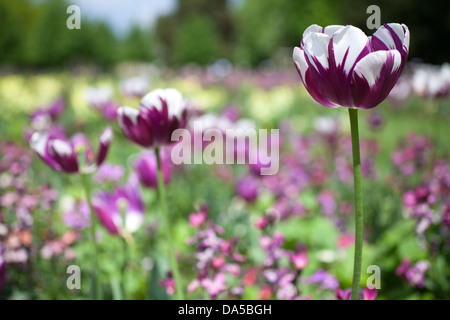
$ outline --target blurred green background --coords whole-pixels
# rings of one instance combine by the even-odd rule
[[[412,35],[410,57],[423,59],[427,63],[441,63],[447,61],[450,44],[446,39],[450,31],[450,2],[433,0],[429,1],[408,0],[390,1],[384,0],[380,1],[320,0],[313,1],[297,0],[240,0],[236,1],[218,0],[196,0],[148,1],[146,5],[149,14],[156,14],[156,7],[163,2],[170,3],[170,13],[158,16],[150,25],[143,25],[138,19],[129,21],[125,31],[118,33],[114,24],[123,23],[118,15],[117,20],[93,19],[89,13],[93,4],[109,6],[107,1],[92,1],[88,7],[84,1],[42,0],[0,0],[0,65],[18,67],[58,67],[89,62],[106,68],[122,61],[149,61],[156,60],[171,66],[177,66],[193,62],[204,66],[223,57],[237,64],[257,66],[269,59],[277,63],[286,63],[293,46],[298,44],[305,28],[314,23],[321,25],[338,24],[352,24],[361,28],[368,34],[374,32],[366,28],[366,21],[370,14],[366,13],[367,6],[374,4],[381,8],[381,23],[397,22],[404,23],[409,27]],[[81,6],[81,30],[70,30],[66,29],[67,7],[72,3]],[[126,7],[144,3],[136,0],[127,2],[113,1],[109,2],[126,11]],[[145,21],[146,10],[142,15]]]

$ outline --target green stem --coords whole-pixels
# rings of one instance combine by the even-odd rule
[[[176,257],[175,255],[174,248],[172,241],[172,232],[170,222],[170,218],[168,215],[168,211],[165,192],[165,187],[163,179],[161,165],[159,148],[155,148],[155,154],[156,152],[158,175],[157,173],[158,186],[158,190],[160,199],[160,203],[162,208],[163,214],[163,227],[165,228],[165,232],[166,238],[170,253],[169,252],[171,263],[171,265],[175,282],[175,290],[176,296],[178,300],[184,300],[184,296],[183,291],[182,282]]]
[[[359,134],[358,127],[358,116],[357,109],[353,109],[349,108],[349,115],[351,128],[352,150],[353,158],[354,180],[355,208],[356,211],[355,216],[355,245],[354,264],[351,300],[358,300],[359,298],[360,283],[362,259],[363,237],[363,211],[362,188],[361,161],[360,160]]]
[[[128,263],[129,258],[128,251],[129,247],[128,249],[127,239],[125,238],[126,222],[126,210],[127,212],[126,204],[122,205],[119,204],[120,210],[121,212],[123,233],[121,238],[122,242],[122,247],[124,255],[124,259],[122,265],[122,300],[126,300],[127,295],[126,294],[126,271]]]
[[[96,237],[96,232],[97,222],[94,216],[94,212],[91,199],[91,193],[90,184],[88,179],[87,174],[81,174],[81,178],[85,193],[87,202],[90,210],[91,226],[90,230],[91,234],[91,240],[93,243],[94,250],[93,255],[94,255],[93,260],[93,268],[92,272],[95,283],[95,296],[96,300],[101,300],[102,298],[101,283],[98,274],[99,270],[98,263],[98,257],[99,251],[97,242]]]

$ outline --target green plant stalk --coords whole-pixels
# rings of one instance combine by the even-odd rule
[[[91,222],[91,226],[90,231],[94,249],[93,256],[94,254],[93,261],[93,276],[95,283],[95,296],[96,300],[102,300],[102,293],[100,280],[98,274],[99,269],[98,264],[98,257],[99,251],[97,242],[96,238],[96,234],[97,222],[94,216],[94,212],[91,199],[91,190],[90,185],[87,174],[81,174],[81,178],[85,193],[86,198],[90,211]]]
[[[171,264],[172,269],[175,282],[175,295],[178,300],[184,300],[184,298],[182,282],[178,264],[176,258],[172,241],[172,232],[170,222],[170,218],[168,215],[168,211],[165,192],[165,187],[163,179],[161,165],[159,148],[155,148],[155,150],[157,161],[157,170],[158,190],[160,199],[160,203],[162,208],[163,214],[163,227],[165,230],[166,240],[169,248],[169,252]]]
[[[129,258],[128,251],[128,246],[126,238],[124,233],[121,238],[122,242],[122,248],[124,252],[124,259],[122,265],[122,300],[126,300],[127,297],[126,292],[126,285],[125,287],[126,279],[126,271],[128,263]],[[120,207],[120,208],[122,220],[122,229],[125,230],[126,228],[126,210],[127,210],[126,206]]]
[[[361,163],[360,158],[359,136],[358,123],[358,110],[356,109],[349,108],[349,114],[351,129],[352,149],[353,159],[354,181],[355,207],[355,244],[354,263],[351,300],[359,300],[359,298],[362,259],[363,239],[363,208],[362,185]]]

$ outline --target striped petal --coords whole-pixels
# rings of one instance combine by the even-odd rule
[[[393,23],[382,25],[371,37],[371,43],[372,51],[385,50],[391,50],[395,49],[399,51],[401,55],[402,59],[402,70],[406,62],[409,50],[410,35],[409,30],[406,25],[403,24]]]
[[[334,52],[335,64],[338,69],[341,65],[344,72],[348,75],[351,73],[355,65],[359,60],[370,52],[370,43],[368,38],[363,31],[358,28],[349,25],[341,29],[334,34],[332,38],[333,52]]]
[[[333,107],[337,107],[333,104],[332,104],[326,99],[324,98],[318,89],[314,81],[306,59],[304,51],[296,46],[293,53],[293,59],[302,81],[305,87],[312,97],[319,103],[325,106],[335,108]]]
[[[151,147],[153,144],[153,139],[149,123],[145,115],[136,109],[125,106],[118,109],[118,120],[119,124],[127,138],[140,145],[144,147]]]
[[[68,141],[61,139],[51,139],[48,143],[48,153],[64,172],[69,173],[74,173],[79,171],[77,155],[72,145]]]
[[[356,65],[354,69],[353,76],[352,93],[355,106],[359,108],[368,109],[375,107],[383,101],[388,95],[395,84],[401,72],[401,67],[402,63],[401,54],[396,50],[390,50],[386,51],[376,51],[369,54],[360,60]]]
[[[35,132],[32,136],[30,141],[30,145],[31,147],[41,159],[45,162],[52,168],[57,171],[62,171],[62,170],[61,166],[57,163],[49,153],[48,147],[49,137],[47,134],[43,134],[38,132]]]
[[[99,140],[100,144],[97,156],[96,161],[97,166],[99,166],[103,163],[106,158],[107,154],[113,138],[113,132],[111,128],[112,127],[109,127],[105,128],[100,136]]]
[[[179,119],[185,109],[185,102],[183,97],[181,93],[177,90],[172,88],[166,89],[157,89],[149,93],[142,98],[141,102],[141,106],[149,109],[153,107],[160,111],[162,110],[164,102],[167,104],[169,117],[176,117]]]

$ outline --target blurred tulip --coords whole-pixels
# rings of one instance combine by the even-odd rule
[[[44,162],[57,171],[68,173],[80,173],[85,170],[91,170],[101,165],[104,161],[108,152],[113,136],[112,128],[108,127],[100,134],[99,147],[96,157],[87,139],[82,133],[75,134],[70,140],[63,137],[57,137],[44,133],[37,132],[33,134],[30,144],[32,148]]]
[[[186,104],[180,92],[175,89],[158,89],[149,93],[142,98],[139,109],[135,109],[127,106],[119,108],[118,113],[118,120],[119,124],[127,138],[139,145],[145,147],[157,147],[171,143],[171,136],[174,131],[179,128],[184,128],[186,121]]]
[[[100,191],[93,197],[92,202],[93,208],[97,216],[107,231],[114,235],[119,235],[125,230],[131,233],[137,231],[144,221],[144,205],[140,194],[139,181],[136,175],[132,174],[129,179],[126,185],[119,187],[111,193]],[[123,222],[123,213],[125,213],[125,225]]]

